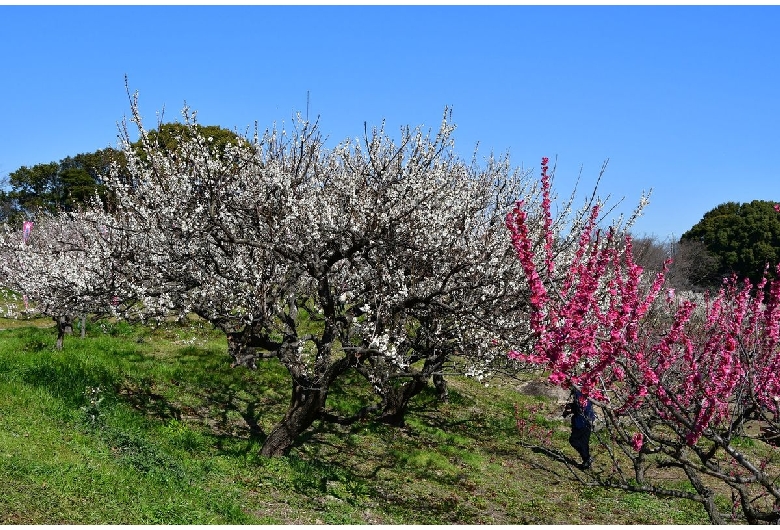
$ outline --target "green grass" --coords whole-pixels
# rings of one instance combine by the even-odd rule
[[[154,329],[105,322],[88,325],[88,338],[66,337],[64,351],[55,352],[53,329],[10,326],[0,333],[0,523],[15,524],[452,524],[578,523],[611,524],[651,523],[670,524],[707,523],[702,508],[689,502],[583,487],[560,462],[521,446],[515,423],[514,404],[541,430],[553,430],[553,442],[566,453],[566,423],[556,417],[554,406],[500,387],[485,387],[465,378],[451,378],[449,403],[438,403],[433,390],[416,397],[403,429],[363,422],[347,426],[317,423],[288,457],[271,459],[258,456],[264,435],[284,413],[290,395],[285,371],[275,360],[261,363],[257,371],[230,367],[223,337],[197,322]],[[329,407],[344,414],[354,413],[371,391],[356,374],[351,374],[329,394]]]

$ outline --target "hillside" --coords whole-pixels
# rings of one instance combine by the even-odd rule
[[[486,386],[465,378],[450,378],[449,403],[438,403],[432,392],[418,397],[402,429],[367,422],[351,425],[319,424],[287,458],[268,459],[257,456],[264,433],[285,410],[289,396],[284,369],[275,361],[266,361],[255,371],[230,367],[223,338],[195,322],[152,329],[104,322],[89,325],[86,340],[68,336],[63,352],[54,351],[54,330],[29,326],[0,330],[0,522],[8,524],[322,524],[513,524],[517,523],[668,524],[707,523],[707,516],[697,504],[583,486],[584,475],[570,467],[560,455],[574,455],[567,443],[568,428],[555,401],[518,393],[518,381]],[[341,412],[356,411],[361,401],[338,386],[329,398],[330,406]],[[539,436],[551,436],[553,451],[535,448]],[[595,472],[607,464],[594,439]],[[515,405],[526,425],[520,434],[515,420]]]

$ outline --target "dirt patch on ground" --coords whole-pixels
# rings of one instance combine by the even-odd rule
[[[537,380],[535,381],[531,381],[521,384],[515,389],[522,394],[538,397],[544,397],[552,400],[559,404],[566,403],[569,399],[569,391],[556,386],[546,381]]]

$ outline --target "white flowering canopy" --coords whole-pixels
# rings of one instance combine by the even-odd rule
[[[35,222],[25,222],[23,230],[16,230],[6,224],[0,236],[0,250],[3,258],[0,262],[0,274],[4,280],[2,286],[12,291],[11,298],[5,308],[7,316],[16,316],[22,313],[41,313],[53,316],[101,312],[122,294],[112,263],[111,255],[114,243],[105,223],[108,219],[101,219],[98,212],[82,213],[62,213],[57,218],[40,214]]]
[[[126,302],[114,310],[120,316],[160,317],[197,313],[243,343],[261,347],[285,364],[298,388],[321,389],[324,399],[329,383],[352,366],[368,377],[380,394],[390,392],[392,378],[423,379],[452,368],[480,378],[488,374],[491,364],[527,338],[526,296],[504,219],[517,200],[523,200],[538,219],[539,242],[543,232],[540,187],[527,171],[512,167],[507,157],[467,162],[455,155],[449,110],[435,133],[405,128],[396,142],[381,127],[327,149],[316,124],[298,119],[290,132],[274,128],[247,138],[236,135],[234,143],[216,143],[201,135],[193,112],[183,109],[184,129],[174,148],[160,146],[143,126],[135,96],[130,105],[140,141],[132,143],[126,124],[121,131],[127,167],[115,166],[106,182],[107,203],[87,214],[102,220],[84,224],[80,253],[88,266],[70,263],[73,282],[61,275],[51,276],[84,300],[66,304],[81,311],[116,298]],[[575,250],[562,228],[579,224],[585,208],[571,214],[571,199],[561,210],[553,225],[563,234],[555,243],[560,254]],[[33,292],[18,274],[20,292]],[[99,296],[91,294],[92,284],[105,287]]]

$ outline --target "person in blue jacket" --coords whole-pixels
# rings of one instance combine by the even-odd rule
[[[591,466],[593,460],[590,454],[589,443],[595,417],[592,401],[582,396],[579,390],[572,388],[572,401],[565,407],[563,415],[565,417],[571,414],[571,434],[569,438],[569,443],[579,454],[582,459],[581,469],[586,470]]]

